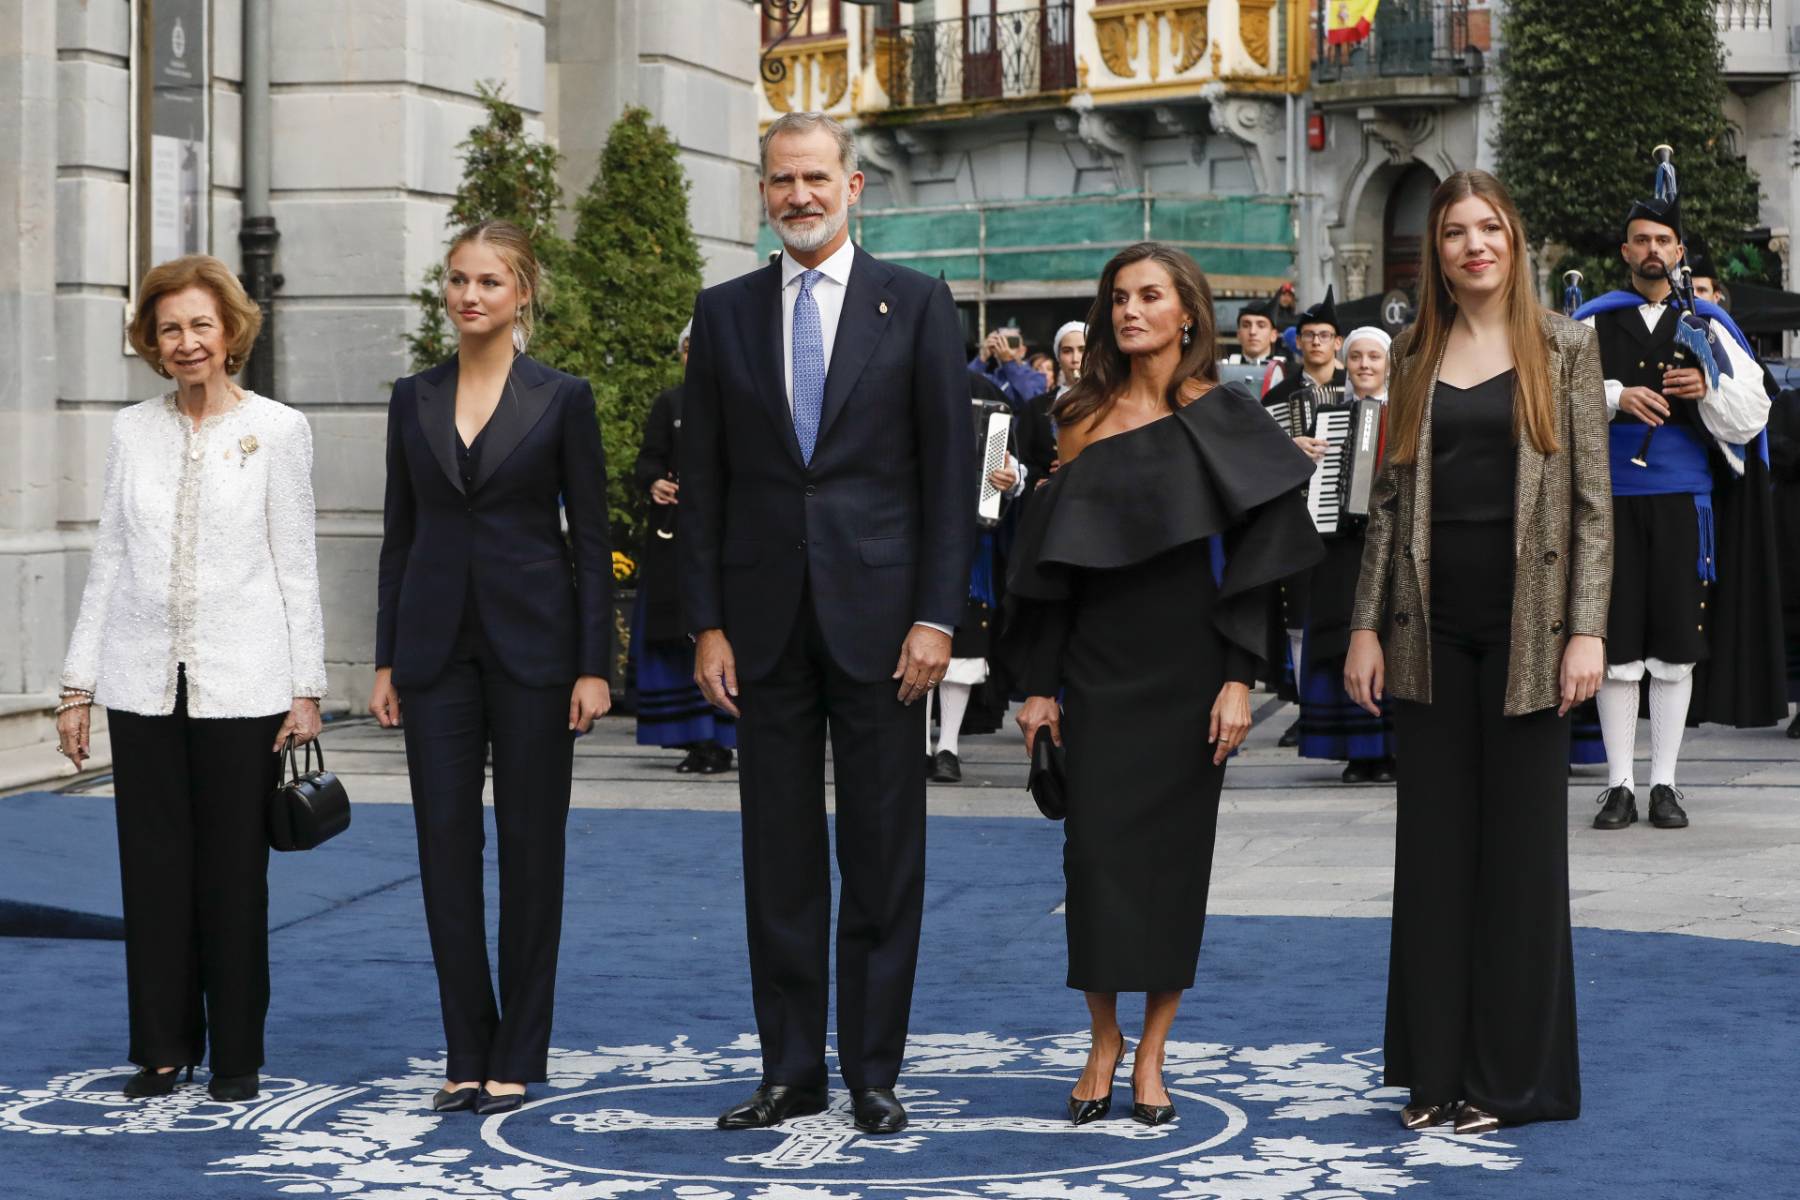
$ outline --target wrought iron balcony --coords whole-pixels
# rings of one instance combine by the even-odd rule
[[[875,49],[880,81],[892,108],[912,108],[1069,91],[1076,86],[1074,0],[1050,0],[1040,7],[1028,10],[970,15],[960,18],[895,27],[877,32]]]
[[[1470,46],[1468,0],[1383,0],[1376,13],[1369,37],[1352,45],[1330,45],[1326,36],[1326,10],[1331,0],[1325,0],[1316,10],[1313,75],[1318,83],[1389,77],[1471,74],[1481,71],[1481,51]]]

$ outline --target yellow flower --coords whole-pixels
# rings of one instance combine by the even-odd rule
[[[636,563],[622,551],[614,550],[612,554],[612,565],[615,582],[623,583],[630,580],[636,573]]]

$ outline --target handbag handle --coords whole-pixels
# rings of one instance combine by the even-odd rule
[[[319,736],[305,744],[303,760],[304,772],[310,775],[313,771],[312,761],[315,745],[317,748],[318,770],[325,771],[325,758]],[[294,739],[291,734],[284,744],[285,759],[290,783],[297,783],[302,772],[295,762],[295,746]]]

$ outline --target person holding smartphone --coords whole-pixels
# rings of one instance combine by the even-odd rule
[[[976,357],[969,362],[970,372],[987,376],[1003,393],[1014,409],[1022,409],[1033,399],[1047,390],[1047,383],[1043,375],[1031,367],[1021,331],[1014,325],[990,330]]]

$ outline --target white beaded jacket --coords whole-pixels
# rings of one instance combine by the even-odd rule
[[[90,690],[99,705],[142,715],[170,715],[175,709],[179,665],[186,670],[188,716],[200,718],[252,717],[287,712],[296,696],[324,697],[323,626],[315,546],[311,432],[300,412],[250,391],[236,407],[205,419],[197,430],[169,396],[126,407],[114,420],[105,470],[102,508],[87,579],[62,674],[62,687]]]

